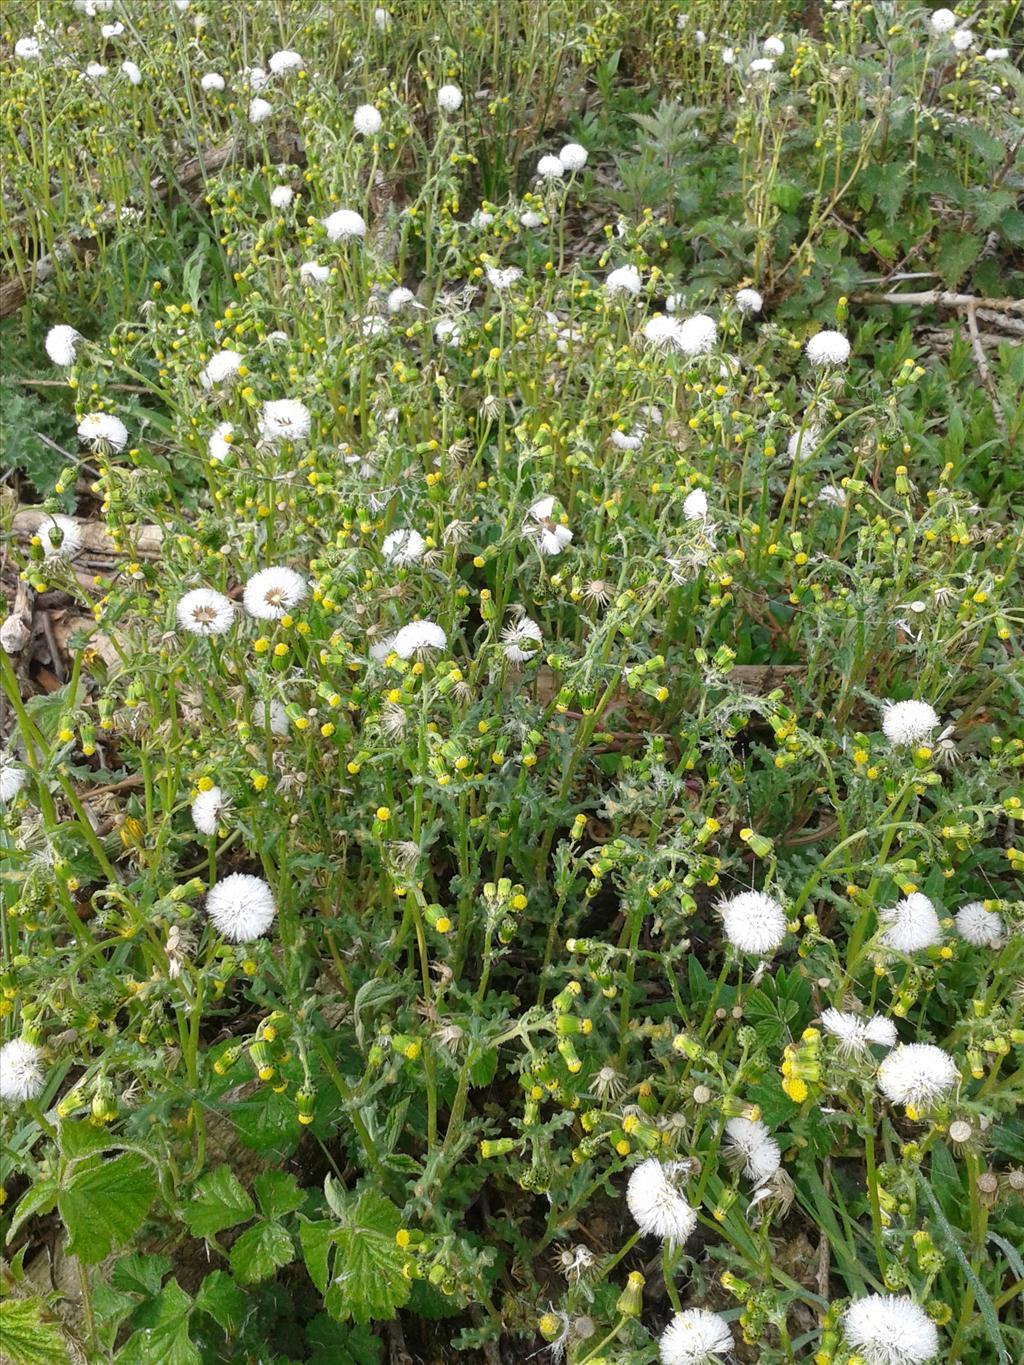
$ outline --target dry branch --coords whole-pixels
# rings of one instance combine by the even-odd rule
[[[971,308],[982,309],[1024,317],[1024,300],[1012,299],[992,299],[940,290],[931,290],[922,292],[904,293],[869,293],[854,295],[853,302],[864,304],[885,304],[895,306],[927,307],[932,306],[956,309]]]

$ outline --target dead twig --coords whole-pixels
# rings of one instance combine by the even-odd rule
[[[980,308],[1024,317],[1024,300],[985,298],[942,290],[930,290],[921,292],[901,293],[897,292],[856,294],[852,298],[852,302],[866,304],[884,304],[892,306],[943,307],[957,310],[969,307]]]
[[[981,381],[988,395],[997,424],[1004,436],[1007,434],[1006,421],[999,401],[998,394],[989,369],[983,343],[979,334],[976,308],[973,303],[965,307],[969,333],[976,366]]]

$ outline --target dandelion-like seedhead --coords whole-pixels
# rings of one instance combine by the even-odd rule
[[[461,90],[453,84],[445,84],[438,89],[437,96],[437,102],[440,109],[445,113],[452,114],[456,112],[462,107],[463,97]]]
[[[46,559],[70,561],[76,559],[83,550],[83,538],[80,524],[75,520],[62,514],[57,513],[44,516],[39,526],[37,533]]]
[[[999,948],[1003,941],[1004,927],[1002,919],[998,913],[987,910],[983,902],[976,901],[965,904],[955,915],[955,924],[958,935],[967,943],[977,947]]]
[[[740,1116],[727,1120],[725,1127],[725,1153],[741,1166],[744,1174],[759,1185],[775,1174],[781,1163],[780,1149],[766,1124],[761,1121]]]
[[[78,423],[77,434],[82,441],[97,449],[108,449],[115,453],[120,453],[127,446],[128,438],[127,428],[121,420],[112,414],[104,412],[89,413]]]
[[[883,734],[893,747],[906,747],[926,743],[941,723],[939,716],[931,705],[914,699],[888,704],[883,712],[882,723]]]
[[[264,402],[259,423],[260,436],[263,440],[273,444],[286,440],[296,443],[304,442],[310,434],[311,422],[311,413],[300,401],[289,399],[280,399]]]
[[[22,766],[3,754],[0,758],[0,804],[6,805],[13,802],[28,780],[28,771]]]
[[[873,1294],[854,1301],[845,1312],[842,1322],[845,1339],[864,1359],[868,1365],[923,1365],[934,1358],[939,1348],[937,1328],[924,1311],[909,1295]]]
[[[851,347],[847,338],[837,331],[831,330],[823,330],[815,335],[807,342],[806,349],[807,358],[814,367],[836,367],[848,363],[851,353]]]
[[[36,1100],[42,1092],[45,1078],[42,1070],[40,1049],[23,1038],[16,1038],[0,1047],[0,1101],[14,1105]]]
[[[635,1168],[630,1176],[627,1187],[627,1205],[641,1233],[657,1236],[681,1247],[697,1226],[697,1215],[677,1186],[688,1169],[685,1163],[673,1162],[664,1165],[656,1158],[648,1158]]]
[[[335,242],[342,242],[361,239],[365,237],[367,229],[365,220],[357,211],[346,209],[339,209],[322,221],[328,240]]]
[[[426,551],[426,542],[421,534],[413,529],[400,528],[390,533],[383,541],[382,552],[387,561],[397,566],[406,566],[422,559]]]
[[[543,555],[550,556],[557,556],[573,541],[573,532],[555,517],[555,499],[549,496],[540,499],[531,505],[522,528],[522,534],[535,543]]]
[[[198,832],[210,838],[216,835],[221,817],[227,807],[228,803],[220,787],[214,786],[198,793],[192,803],[191,810],[192,821]]]
[[[879,911],[879,921],[887,926],[881,936],[881,941],[884,946],[900,953],[910,953],[938,945],[942,942],[942,929],[934,905],[923,893],[915,892],[902,899],[893,907]]]
[[[734,1348],[734,1340],[729,1326],[719,1314],[700,1308],[691,1308],[675,1314],[661,1336],[659,1343],[659,1358],[662,1365],[718,1365]]]
[[[266,933],[273,923],[276,913],[276,903],[270,886],[261,878],[241,873],[234,873],[215,883],[206,897],[206,911],[210,921],[219,934],[231,942],[242,943],[254,941]]]
[[[929,1044],[912,1043],[896,1046],[881,1063],[878,1072],[878,1087],[892,1103],[925,1109],[948,1093],[959,1081],[959,1073],[953,1058],[939,1047]]]
[[[761,955],[771,953],[780,946],[785,936],[787,927],[786,917],[782,906],[770,896],[758,891],[745,891],[723,900],[718,907],[726,937],[740,952]]]
[[[74,328],[65,324],[59,324],[49,330],[44,343],[47,355],[54,364],[63,367],[69,367],[75,363],[77,349],[82,340],[81,334]]]
[[[307,596],[307,584],[302,575],[285,566],[272,566],[257,572],[246,583],[243,595],[243,604],[249,615],[257,619],[268,620],[279,620],[302,603]]]
[[[537,653],[543,638],[539,625],[529,617],[523,616],[504,629],[501,636],[503,651],[509,661],[515,663],[527,662]]]
[[[390,647],[403,660],[423,656],[431,652],[444,649],[447,644],[447,636],[443,629],[433,621],[424,619],[407,624],[400,629],[394,637]]]
[[[232,601],[223,594],[211,589],[199,588],[186,593],[177,603],[176,614],[180,627],[188,633],[207,637],[221,635],[227,632],[234,623],[235,611]]]

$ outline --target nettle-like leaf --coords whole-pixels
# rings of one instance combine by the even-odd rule
[[[98,1157],[73,1165],[60,1190],[57,1201],[59,1211],[70,1236],[69,1251],[87,1264],[96,1264],[103,1260],[115,1246],[127,1243],[142,1224],[157,1194],[157,1183],[151,1164],[137,1152],[127,1152],[107,1161]]]
[[[330,1202],[339,1214],[339,1222],[300,1220],[300,1240],[308,1272],[323,1296],[326,1309],[337,1321],[352,1319],[358,1323],[393,1318],[395,1311],[409,1300],[410,1283],[403,1274],[404,1257],[394,1238],[401,1224],[401,1213],[391,1201],[375,1190],[365,1190],[361,1195],[341,1195],[335,1186]]]
[[[192,1235],[199,1237],[214,1236],[225,1229],[250,1219],[255,1213],[255,1204],[228,1166],[222,1165],[199,1180],[191,1201],[184,1208],[183,1215]]]
[[[50,1316],[45,1303],[41,1298],[34,1297],[25,1299],[10,1298],[0,1304],[0,1358],[14,1365],[61,1365],[69,1359],[67,1346],[59,1324]]]
[[[234,1244],[231,1250],[229,1260],[232,1273],[241,1284],[251,1284],[267,1278],[278,1268],[288,1264],[294,1257],[294,1249],[290,1233],[278,1222],[261,1220],[242,1234]]]
[[[189,1338],[189,1321],[193,1306],[191,1297],[173,1279],[164,1286],[159,1295],[141,1305],[133,1319],[134,1333],[115,1357],[119,1365],[199,1365],[201,1355]]]

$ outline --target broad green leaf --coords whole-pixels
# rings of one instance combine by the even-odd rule
[[[70,1159],[87,1155],[100,1151],[110,1145],[110,1137],[106,1130],[84,1121],[65,1120],[60,1123],[59,1138],[62,1154]]]
[[[161,1255],[145,1255],[134,1253],[119,1259],[111,1274],[111,1283],[118,1289],[152,1298],[158,1294],[165,1277],[171,1269],[171,1259]]]
[[[10,1298],[0,1304],[0,1359],[13,1365],[64,1365],[68,1360],[67,1346],[59,1325],[48,1317],[44,1300],[39,1298],[17,1299]]]
[[[335,1224],[328,1221],[312,1221],[305,1218],[299,1218],[299,1237],[304,1260],[310,1277],[322,1295],[326,1295],[329,1270],[329,1254],[334,1241]]]
[[[473,1085],[479,1087],[489,1085],[497,1072],[498,1058],[497,1049],[489,1048],[476,1057],[470,1067],[470,1077]]]
[[[306,1328],[306,1339],[310,1348],[309,1365],[380,1365],[384,1354],[383,1342],[365,1325],[345,1325],[337,1322],[324,1312],[311,1319]]]
[[[223,1165],[201,1178],[191,1200],[184,1206],[183,1216],[192,1234],[197,1237],[209,1237],[250,1218],[256,1213],[253,1201],[227,1165]]]
[[[195,1309],[207,1312],[228,1335],[233,1335],[240,1329],[245,1317],[246,1300],[245,1296],[228,1274],[220,1270],[215,1270],[204,1279],[195,1300]]]
[[[170,1280],[158,1297],[147,1302],[138,1309],[133,1320],[133,1325],[136,1329],[116,1358],[118,1365],[200,1365],[200,1354],[189,1338],[189,1320],[192,1309],[192,1301],[175,1280]]]
[[[7,1237],[8,1245],[19,1228],[26,1220],[34,1215],[46,1215],[56,1206],[59,1190],[56,1180],[46,1179],[29,1188],[19,1201]]]
[[[294,1249],[291,1236],[280,1223],[261,1221],[242,1234],[232,1247],[229,1259],[232,1274],[242,1284],[255,1283],[268,1277],[278,1268],[288,1264],[294,1259]]]
[[[138,1300],[134,1295],[122,1292],[99,1278],[92,1288],[92,1306],[99,1339],[109,1350],[113,1347],[121,1325],[138,1304]]]
[[[103,1260],[114,1246],[128,1242],[142,1223],[157,1193],[157,1183],[149,1163],[137,1153],[125,1153],[108,1161],[72,1172],[69,1182],[59,1191],[58,1208],[70,1236],[68,1251],[87,1264],[95,1264]]]
[[[329,1285],[325,1298],[325,1308],[340,1321],[351,1317],[358,1323],[392,1318],[396,1310],[408,1300],[411,1285],[403,1273],[405,1256],[394,1240],[401,1223],[400,1211],[384,1196],[373,1190],[369,1190],[360,1196],[346,1223],[333,1232],[336,1251]]]
[[[285,1172],[271,1170],[262,1173],[254,1179],[254,1188],[262,1211],[267,1218],[280,1220],[288,1213],[297,1210],[305,1200],[305,1193],[300,1189],[294,1176]]]

